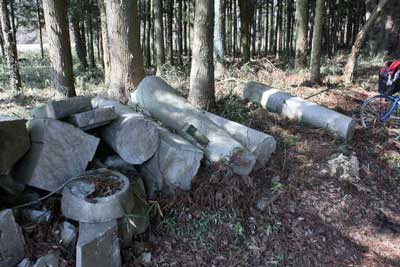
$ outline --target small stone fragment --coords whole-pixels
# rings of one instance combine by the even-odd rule
[[[18,118],[2,115],[0,115],[0,174],[4,174],[8,172],[17,161],[23,157],[25,153],[29,150],[30,146],[30,141],[28,132],[26,128],[26,121]]]
[[[77,96],[69,98],[60,100],[54,100],[47,103],[46,105],[35,108],[31,111],[31,118],[43,118],[62,119],[77,113],[81,113],[92,109],[91,100],[89,97],[83,96]]]
[[[13,214],[12,210],[8,209],[0,212],[0,267],[7,267],[14,266],[24,258],[25,254],[24,246],[25,244],[24,238],[19,227],[16,222]]]
[[[121,259],[119,242],[117,221],[114,220],[109,222],[92,224],[86,223],[80,223],[79,230],[79,236],[76,251],[76,267],[117,267],[121,266]]]
[[[56,252],[53,252],[41,257],[38,259],[33,267],[57,267],[59,266],[60,254],[57,250]]]
[[[116,114],[115,110],[113,106],[110,106],[102,108],[98,108],[88,111],[81,113],[75,114],[69,117],[68,121],[75,126],[83,130],[87,130],[103,126],[108,124],[116,118]]]
[[[56,190],[64,183],[68,180],[82,173],[86,169],[88,162],[93,158],[99,142],[98,138],[87,134],[81,130],[67,123],[52,119],[35,119],[30,121],[29,126],[31,135],[32,145],[31,149],[19,163],[15,167],[14,177],[19,180],[24,182],[31,186],[50,191]]]
[[[152,256],[151,252],[143,252],[142,255],[142,259],[143,263],[147,264],[151,262]]]
[[[61,242],[63,245],[67,246],[73,242],[77,236],[77,230],[75,226],[70,223],[65,221],[61,225],[61,230],[60,234]]]

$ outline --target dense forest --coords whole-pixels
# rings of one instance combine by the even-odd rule
[[[63,266],[91,267],[104,266],[340,266],[391,267],[400,266],[400,97],[400,0],[0,0],[0,267]]]

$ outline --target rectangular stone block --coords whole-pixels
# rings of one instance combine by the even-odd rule
[[[203,151],[191,144],[181,137],[168,131],[164,128],[158,127],[160,138],[160,142],[159,147],[154,156],[144,164],[139,167],[145,177],[145,183],[148,195],[152,195],[156,191],[161,191],[165,193],[170,194],[174,192],[177,187],[183,190],[190,190],[191,186],[192,180],[196,175],[203,157]]]
[[[0,174],[8,173],[9,171],[16,162],[23,157],[25,153],[29,150],[30,146],[30,141],[28,132],[26,128],[26,120],[21,119],[4,115],[0,115]]]
[[[114,220],[109,222],[92,224],[88,223],[80,223],[79,228],[79,236],[76,249],[76,267],[117,267],[121,266],[121,262],[120,247],[118,235],[118,225],[116,220]]]
[[[77,96],[69,98],[60,100],[53,100],[47,103],[46,105],[35,108],[31,111],[31,118],[45,118],[62,119],[77,113],[81,113],[92,109],[91,100],[89,97],[83,96]]]
[[[98,138],[87,134],[81,130],[67,123],[52,119],[34,119],[29,122],[29,128],[32,142],[32,146],[28,154],[15,166],[14,177],[22,181],[31,186],[50,191],[56,190],[64,183],[68,180],[81,174],[86,168],[89,161],[91,161],[95,153],[99,142]]]
[[[109,124],[113,120],[117,117],[114,106],[109,106],[102,108],[97,108],[86,112],[75,114],[69,117],[68,121],[75,126],[83,130],[87,130],[95,128]]]
[[[24,247],[25,243],[24,238],[19,227],[15,221],[12,210],[8,209],[0,212],[0,267],[7,267],[14,266],[23,259],[25,255],[25,251]]]

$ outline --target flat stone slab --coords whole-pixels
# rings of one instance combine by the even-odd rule
[[[76,267],[117,267],[121,266],[121,262],[120,247],[118,235],[118,225],[116,220],[114,220],[109,222],[92,224],[88,223],[80,223],[79,228],[79,236],[76,249]]]
[[[60,119],[65,118],[77,113],[81,113],[86,111],[90,111],[92,109],[91,100],[89,97],[83,96],[78,96],[60,100],[53,100],[49,102],[45,105],[33,109],[30,114],[32,118],[47,118]]]
[[[0,267],[8,267],[13,266],[17,264],[24,258],[25,254],[24,246],[25,244],[24,238],[19,227],[15,221],[12,210],[8,209],[0,212]]]
[[[26,128],[26,120],[20,119],[13,117],[2,115],[0,115],[0,174],[7,173],[17,161],[23,157],[25,153],[29,150],[30,146],[30,141],[28,132]]]
[[[86,112],[75,114],[69,117],[68,121],[75,126],[83,130],[87,130],[95,128],[109,124],[113,120],[117,117],[114,106],[109,106],[102,108],[97,108]]]
[[[59,266],[60,254],[59,252],[53,252],[41,257],[40,257],[34,265],[33,267],[57,267]]]
[[[161,191],[168,194],[174,193],[175,189],[179,188],[183,190],[190,190],[192,181],[198,171],[203,155],[203,151],[191,144],[181,137],[168,131],[164,128],[158,127],[160,138],[160,142],[159,147],[154,156],[144,164],[139,167],[144,175],[146,188],[149,195],[153,195],[154,191]]]
[[[19,180],[23,181],[28,185],[45,190],[52,191],[57,189],[68,180],[81,174],[86,169],[88,162],[93,158],[99,142],[98,138],[87,134],[81,130],[67,123],[52,119],[34,119],[29,122],[29,128],[32,142],[32,146],[29,152],[15,167],[14,177]]]

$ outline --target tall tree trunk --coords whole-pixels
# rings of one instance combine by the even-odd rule
[[[52,67],[52,80],[54,88],[65,96],[68,97],[75,96],[76,94],[74,86],[72,59],[69,32],[66,0],[43,0],[43,6],[49,42],[49,54]]]
[[[110,82],[108,92],[109,96],[118,100],[122,103],[128,103],[128,91],[133,90],[140,82],[144,76],[143,56],[140,44],[140,27],[136,0],[106,0],[106,7],[107,27],[109,40],[110,66]]]
[[[324,15],[325,0],[317,0],[315,14],[314,26],[314,30],[312,39],[311,66],[311,71],[310,80],[315,83],[320,83],[320,67],[321,47],[322,31],[323,27]]]
[[[214,52],[216,60],[215,73],[215,77],[219,77],[218,78],[222,76],[225,69],[224,46],[223,48],[222,37],[224,34],[223,32],[222,34],[221,19],[222,8],[221,3],[222,0],[214,0],[214,33]]]
[[[358,34],[349,57],[347,63],[345,67],[344,79],[345,83],[349,84],[353,82],[354,78],[354,72],[356,68],[358,55],[363,45],[366,38],[368,32],[374,24],[375,22],[382,12],[385,6],[390,0],[380,0],[378,4],[373,11],[371,15]]]
[[[233,13],[232,11],[233,19],[233,49],[232,53],[234,57],[236,56],[237,52],[237,32],[238,25],[237,18],[237,1],[239,0],[233,0]]]
[[[10,5],[10,13],[11,19],[10,17],[11,22],[11,26],[13,33],[14,38],[16,38],[17,29],[16,28],[16,21],[14,5],[14,0],[9,0],[7,1]]]
[[[182,65],[183,46],[183,37],[182,39],[183,31],[183,12],[182,7],[183,9],[182,1],[184,0],[177,0],[178,2],[178,7],[177,22],[178,30],[177,34],[178,40],[178,64]]]
[[[105,87],[109,89],[110,77],[110,61],[109,46],[109,42],[107,26],[107,19],[105,5],[105,0],[98,0],[98,3],[100,14],[101,31],[102,43],[103,57],[104,71]]]
[[[172,66],[173,65],[174,65],[173,43],[173,10],[174,0],[167,0],[168,2],[168,10],[167,14],[168,28],[168,37],[167,41],[168,45],[168,59]]]
[[[75,44],[75,48],[80,64],[83,69],[87,69],[88,65],[87,59],[86,56],[86,44],[83,39],[81,33],[81,29],[80,27],[82,15],[79,10],[81,6],[78,3],[78,6],[72,9],[71,16],[72,31],[74,36]]]
[[[187,38],[188,24],[188,19],[189,15],[187,9],[188,11],[187,7],[188,3],[186,2],[189,0],[183,0],[183,10],[184,14],[183,21],[183,42],[184,52],[183,52],[186,57],[188,54],[188,48],[187,44],[188,42]]]
[[[39,36],[40,43],[41,57],[43,60],[44,56],[43,42],[42,31],[42,21],[41,10],[39,0],[36,0],[36,9],[38,22]]]
[[[0,24],[0,46],[3,59],[6,55],[5,56],[4,43],[4,35],[3,35],[1,23]]]
[[[267,56],[268,52],[268,48],[269,34],[269,0],[265,0],[265,7],[266,13],[265,18],[264,35],[264,56]]]
[[[0,0],[1,23],[4,40],[4,43],[6,54],[7,61],[10,74],[10,85],[11,89],[14,94],[18,94],[22,93],[21,87],[22,87],[21,79],[19,71],[18,59],[16,43],[15,38],[13,35],[13,31],[10,25],[10,21],[8,9],[7,4],[7,0]]]
[[[157,76],[161,74],[160,73],[161,68],[165,63],[164,37],[163,16],[162,0],[154,0],[154,21],[155,37],[156,59]]]
[[[93,6],[89,5],[89,10],[87,10],[87,18],[86,20],[88,32],[88,51],[90,68],[93,69],[95,69],[96,68],[94,48],[93,28],[92,11],[92,7]]]
[[[214,76],[213,53],[214,4],[214,0],[195,0],[195,7],[194,36],[192,50],[193,50],[192,63],[190,82],[189,101],[196,107],[206,110],[213,106],[215,101],[214,90]]]
[[[303,68],[307,66],[307,45],[308,23],[308,0],[296,0],[296,21],[297,19],[296,28],[296,47],[295,68]]]
[[[240,17],[241,23],[241,44],[243,57],[243,61],[245,62],[249,62],[250,60],[251,55],[250,50],[251,52],[250,41],[250,33],[253,14],[253,0],[239,0]]]
[[[275,34],[274,33],[274,28],[276,31],[277,25],[274,25],[274,0],[271,0],[270,17],[270,24],[271,24],[270,28],[269,43],[269,51],[272,52],[274,51],[274,38]]]
[[[146,7],[145,20],[147,20],[146,33],[146,47],[145,45],[146,51],[146,64],[147,66],[151,66],[151,24],[151,0],[147,0],[145,4]]]

